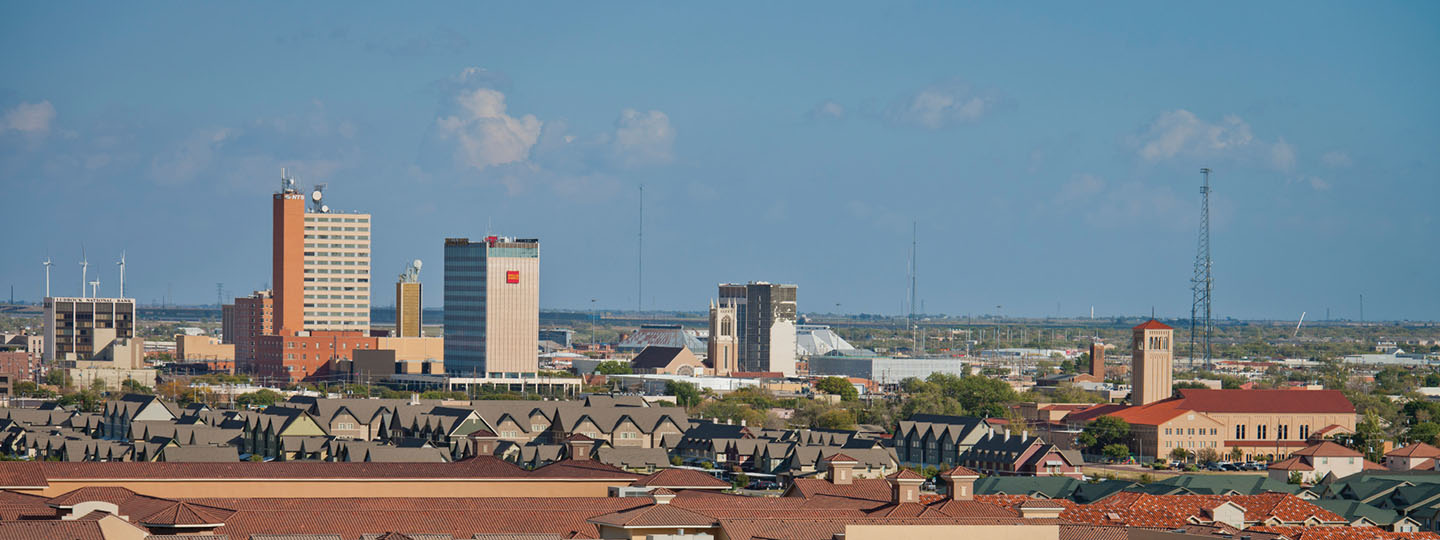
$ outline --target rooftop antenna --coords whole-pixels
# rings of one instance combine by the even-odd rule
[[[637,257],[637,312],[643,311],[643,244],[644,209],[643,184],[639,184],[639,223]]]
[[[82,298],[85,298],[85,287],[88,282],[87,280],[88,264],[89,266],[88,259],[85,254],[85,249],[82,243],[82,260],[80,264],[82,267],[82,289],[81,287]]]
[[[122,255],[120,259],[117,263],[119,267],[119,274],[120,278],[119,285],[119,298],[125,298],[125,277],[126,255],[125,250],[122,250]]]
[[[405,271],[399,275],[399,278],[402,283],[415,283],[419,281],[419,275],[422,265],[422,261],[419,259],[415,259],[407,266]]]
[[[288,176],[286,169],[282,166],[281,183],[281,192],[283,193],[294,192],[296,183],[294,179]]]
[[[47,298],[51,296],[50,291],[50,269],[53,263],[51,259],[48,256],[41,262],[45,268],[45,295]]]
[[[1202,197],[1200,229],[1193,276],[1191,281],[1193,294],[1191,323],[1190,356],[1193,365],[1197,354],[1197,340],[1202,342],[1203,350],[1203,360],[1206,370],[1212,369],[1211,337],[1213,330],[1211,303],[1213,284],[1209,218],[1209,196],[1210,192],[1209,177],[1211,169],[1202,167],[1203,183],[1200,189]]]
[[[327,184],[321,183],[315,186],[312,191],[310,196],[311,200],[312,212],[319,213],[329,213],[330,209],[327,205],[323,203],[323,190]]]

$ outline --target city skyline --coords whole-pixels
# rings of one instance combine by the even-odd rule
[[[1440,191],[1430,153],[1440,142],[1437,107],[1425,92],[1440,78],[1440,32],[1429,25],[1435,6],[1274,4],[1261,11],[1117,4],[1083,8],[1056,4],[999,14],[981,6],[835,6],[825,13],[800,4],[774,7],[770,22],[705,6],[574,8],[586,23],[547,21],[542,10],[516,6],[463,6],[431,13],[355,12],[333,19],[312,5],[254,14],[222,6],[185,6],[163,13],[138,14],[103,5],[79,15],[40,5],[12,6],[0,32],[11,76],[0,85],[0,171],[12,196],[6,222],[24,238],[0,262],[0,285],[14,285],[16,299],[39,301],[50,257],[52,295],[74,296],[83,244],[102,298],[117,292],[119,253],[127,251],[126,293],[144,303],[213,304],[217,281],[230,299],[264,287],[270,263],[266,200],[284,166],[305,190],[321,182],[333,207],[374,216],[371,273],[384,285],[414,258],[439,265],[444,238],[491,230],[547,239],[540,306],[551,309],[634,309],[639,185],[645,185],[645,308],[702,312],[717,283],[759,281],[800,285],[799,312],[904,314],[907,299],[910,227],[919,228],[918,297],[927,313],[1021,316],[1156,315],[1186,318],[1199,208],[1200,166],[1212,167],[1216,318],[1359,319],[1362,293],[1365,320],[1440,319],[1434,203]],[[426,271],[420,281],[440,291],[442,272]]]

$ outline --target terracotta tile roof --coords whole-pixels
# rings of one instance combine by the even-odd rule
[[[1276,462],[1270,464],[1267,469],[1276,470],[1305,471],[1313,471],[1314,467],[1309,464],[1302,456],[1293,456],[1292,457]]]
[[[1246,532],[1263,532],[1283,535],[1286,539],[1295,540],[1440,540],[1440,536],[1432,532],[1421,532],[1401,533],[1385,531],[1375,527],[1302,527],[1286,526],[1282,527],[1266,526],[1249,527]]]
[[[339,479],[349,478],[400,479],[438,478],[453,479],[476,478],[563,478],[586,479],[632,479],[639,476],[598,462],[565,460],[530,472],[494,456],[478,456],[449,463],[299,462],[172,463],[164,462],[48,462],[40,463],[45,478],[70,480],[89,479],[127,480],[136,479]],[[0,462],[0,477],[4,476],[11,465],[26,464],[22,462]]]
[[[900,503],[888,505],[877,508],[868,512],[869,515],[877,517],[950,517],[937,509],[923,504],[911,502]]]
[[[1084,506],[1065,499],[1053,499],[1045,502],[1066,507],[1059,517],[1067,522],[1097,525],[1120,525],[1151,528],[1170,528],[1192,525],[1190,518],[1197,518],[1201,523],[1209,521],[1204,515],[1205,510],[1226,502],[1231,502],[1245,509],[1246,522],[1261,523],[1273,517],[1283,523],[1301,523],[1312,518],[1326,524],[1347,524],[1346,518],[1290,494],[1270,492],[1254,495],[1155,495],[1133,492],[1119,492]],[[1014,507],[1033,499],[1022,496],[977,495],[975,500]]]
[[[1355,414],[1354,405],[1338,390],[1226,390],[1204,389],[1180,389],[1181,398],[1186,402],[1184,406],[1202,412],[1263,412],[1271,414],[1298,413],[1332,413]]]
[[[599,532],[587,519],[650,504],[650,499],[634,497],[508,497],[474,498],[420,497],[378,497],[374,498],[218,498],[184,499],[194,504],[231,509],[235,511],[216,532],[244,540],[258,534],[303,534],[317,532],[336,534],[344,540],[356,540],[365,534],[378,534],[387,531],[403,531],[407,534],[448,534],[456,538],[471,538],[475,533],[502,534],[557,534],[567,538],[577,536],[594,539]]]
[[[9,540],[107,540],[98,521],[48,521],[18,521],[0,522],[0,537]]]
[[[49,487],[40,462],[24,462],[10,461],[8,462],[0,462],[0,489],[27,488],[40,488]]]
[[[585,460],[567,459],[549,464],[527,472],[526,477],[535,478],[595,479],[631,480],[642,476],[593,460]]]
[[[1364,455],[1359,452],[1330,441],[1322,441],[1324,442],[1309,446],[1291,454],[1297,456],[1316,457],[1361,457]]]
[[[631,483],[632,486],[643,487],[661,486],[678,489],[693,488],[729,488],[730,484],[705,473],[690,469],[678,469],[670,468],[642,477]]]
[[[1132,328],[1132,330],[1140,329],[1151,330],[1168,330],[1173,328],[1160,322],[1153,318]]]
[[[980,473],[965,467],[957,465],[950,470],[940,474],[941,478],[962,478],[973,477],[978,478]]]
[[[1062,523],[1057,520],[1010,518],[980,518],[968,519],[919,517],[905,518],[872,517],[868,518],[819,518],[815,519],[789,518],[776,519],[772,518],[728,519],[721,520],[722,536],[734,540],[832,540],[838,534],[845,534],[847,525],[1058,525]]]
[[[836,453],[823,459],[822,462],[853,462],[858,463],[858,460],[842,453]]]
[[[892,496],[891,487],[888,481],[884,479],[869,479],[855,478],[850,485],[837,485],[827,480],[811,478],[798,478],[793,480],[791,486],[786,492],[786,496],[799,496],[807,499],[822,496],[885,503],[890,502]]]
[[[974,500],[941,499],[937,502],[928,505],[944,515],[957,518],[1009,518],[1019,517],[1019,513],[1014,510],[995,504]]]
[[[134,518],[150,515],[172,505],[175,501],[138,494],[128,489],[121,487],[106,487],[94,486],[79,488],[53,498],[49,499],[48,504],[54,507],[65,509],[72,507],[80,503],[91,501],[101,501],[115,504],[118,508],[120,514]]]
[[[148,527],[157,525],[162,526],[178,526],[219,525],[236,512],[228,509],[197,504],[181,501],[143,518],[139,522]]]
[[[909,469],[901,469],[896,472],[886,476],[886,480],[893,479],[903,479],[924,480],[925,477]]]
[[[1385,457],[1429,458],[1433,458],[1440,457],[1440,449],[1428,444],[1422,442],[1418,442],[1403,447],[1397,448],[1384,454]]]
[[[642,507],[595,517],[590,519],[591,523],[629,528],[636,527],[708,527],[713,526],[717,523],[717,519],[670,504],[654,504]]]

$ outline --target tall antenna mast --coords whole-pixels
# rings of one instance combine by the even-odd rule
[[[50,269],[53,263],[51,259],[47,256],[42,262],[45,268],[45,297],[50,297]]]
[[[1200,191],[1202,195],[1201,218],[1198,243],[1193,276],[1191,281],[1193,294],[1191,323],[1190,358],[1193,365],[1197,356],[1197,340],[1203,348],[1202,357],[1206,370],[1210,370],[1212,360],[1211,343],[1213,329],[1211,301],[1213,287],[1212,264],[1210,245],[1209,197],[1210,192],[1209,177],[1211,169],[1202,167],[1203,182]]]
[[[643,194],[644,188],[643,184],[639,184],[639,222],[638,237],[637,260],[637,312],[643,311],[643,254],[644,198]]]
[[[125,277],[126,255],[124,250],[122,250],[122,255],[120,259],[117,263],[119,267],[119,274],[120,278],[119,285],[119,298],[125,298]]]
[[[910,275],[911,279],[910,288],[910,296],[909,315],[907,319],[907,323],[912,331],[912,351],[918,351],[918,326],[916,323],[917,275],[918,271],[917,266],[918,232],[918,222],[912,222],[912,243],[910,267]]]
[[[81,287],[82,298],[85,298],[85,288],[88,282],[87,274],[88,270],[88,259],[85,254],[85,249],[82,243],[82,261],[79,263],[82,267],[82,289]]]

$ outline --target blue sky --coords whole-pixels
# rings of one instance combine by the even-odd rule
[[[443,237],[497,234],[542,238],[542,307],[635,307],[638,185],[645,185],[645,308],[699,310],[721,281],[767,280],[799,283],[801,311],[902,313],[912,221],[919,230],[919,295],[931,313],[1037,315],[1188,314],[1199,207],[1199,167],[1212,167],[1216,314],[1242,318],[1355,317],[1363,293],[1367,319],[1440,319],[1440,231],[1436,153],[1440,145],[1440,5],[1433,3],[1036,3],[1015,8],[1001,3],[474,3],[374,6],[319,4],[7,4],[0,8],[0,172],[6,195],[3,223],[11,239],[0,260],[0,285],[14,284],[18,298],[36,299],[43,289],[42,257],[52,256],[54,293],[77,293],[81,243],[112,294],[120,248],[129,250],[127,292],[143,301],[214,302],[216,282],[238,295],[269,281],[269,199],[283,165],[305,185],[325,181],[332,206],[374,214],[373,279],[387,284],[409,259],[423,258],[430,303],[439,303]]]

